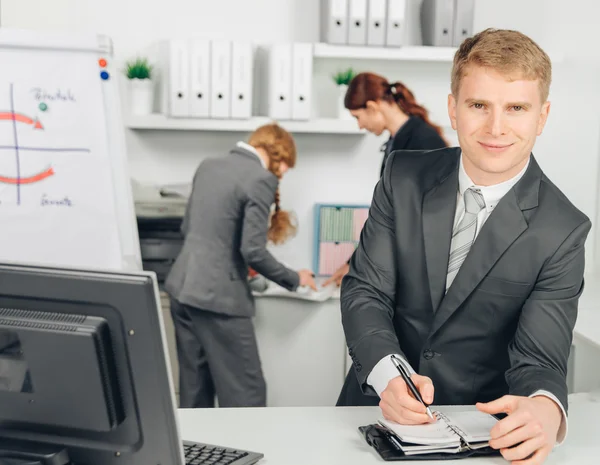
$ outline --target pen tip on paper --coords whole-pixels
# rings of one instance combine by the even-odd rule
[[[433,420],[435,420],[435,418],[432,413],[430,408],[428,407],[426,407],[426,411],[428,416]]]

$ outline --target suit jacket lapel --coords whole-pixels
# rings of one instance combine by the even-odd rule
[[[422,216],[425,256],[433,311],[437,309],[444,294],[451,238],[456,206],[458,187],[458,176],[457,171],[459,159],[457,155],[455,163],[448,165],[442,174],[441,179],[434,187],[425,193],[423,200],[423,211]]]
[[[521,179],[500,201],[481,229],[466,258],[453,282],[435,314],[432,330],[432,335],[438,330],[469,296],[498,260],[511,245],[529,226],[522,211],[537,207],[539,187],[542,172],[532,156],[528,170]]]

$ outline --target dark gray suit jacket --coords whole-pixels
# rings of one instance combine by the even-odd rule
[[[249,266],[268,279],[290,290],[296,289],[299,283],[298,273],[287,268],[277,261],[266,248],[270,210],[278,185],[278,178],[264,168],[255,153],[236,147],[226,157],[205,159],[195,173],[192,190],[182,227],[185,238],[183,247],[165,282],[165,290],[179,302],[198,308],[233,316],[253,316],[255,312],[254,301],[247,279]]]
[[[494,399],[506,394],[528,396],[540,389],[551,391],[567,409],[566,369],[579,297],[583,289],[584,243],[592,223],[546,177],[533,157],[525,174],[499,203],[484,224],[452,285],[445,295],[446,274],[457,198],[460,148],[446,148],[424,152],[393,152],[374,194],[370,213],[341,289],[342,320],[354,368],[346,382],[338,405],[360,405],[362,400],[351,395],[352,377],[360,395],[377,396],[366,380],[373,367],[385,356],[392,353],[402,354],[419,374],[431,377],[435,388],[435,404],[471,404]]]

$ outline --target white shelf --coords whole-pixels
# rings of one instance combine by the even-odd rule
[[[314,54],[315,58],[328,58],[351,59],[374,60],[395,60],[418,61],[452,62],[457,48],[449,47],[418,46],[390,47],[352,46],[318,43],[314,45]]]
[[[126,125],[129,129],[138,130],[178,130],[201,131],[236,132],[250,132],[262,125],[274,121],[266,117],[253,117],[245,120],[227,119],[169,118],[161,114],[154,114],[147,116],[129,116],[126,120]],[[318,119],[307,121],[276,121],[280,126],[293,133],[330,134],[340,134],[359,135],[367,133],[358,128],[357,122],[353,120],[331,119]]]
[[[341,45],[335,45],[323,43],[316,43],[314,46],[314,58],[321,58],[349,59],[370,60],[389,60],[412,61],[446,62],[451,63],[458,48],[452,47],[416,46],[390,47],[357,46]],[[554,65],[564,61],[564,53],[551,51],[547,51]]]

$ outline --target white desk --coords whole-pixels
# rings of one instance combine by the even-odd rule
[[[183,439],[249,450],[263,453],[266,457],[258,463],[263,465],[364,465],[384,463],[359,434],[357,427],[375,422],[379,415],[379,409],[375,407],[358,407],[350,408],[318,407],[306,408],[282,407],[280,408],[179,410],[179,422]],[[600,443],[595,424],[600,412],[600,395],[571,395],[569,411],[569,435],[565,443],[553,451],[545,465],[598,465],[600,458]],[[471,459],[459,462],[467,465],[508,464],[502,457],[484,459]],[[423,465],[448,462],[421,461]]]

